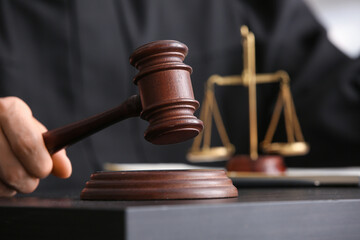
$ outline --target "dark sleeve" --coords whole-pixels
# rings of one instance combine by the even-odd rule
[[[346,56],[329,41],[326,31],[319,23],[307,6],[301,1],[295,0],[274,1],[272,4],[259,1],[248,1],[254,11],[249,14],[249,26],[255,33],[258,53],[257,58],[257,72],[273,72],[283,68],[289,73],[291,80],[291,87],[300,123],[306,140],[310,143],[311,151],[307,156],[288,159],[288,166],[333,166],[360,165],[360,59],[351,59]]]

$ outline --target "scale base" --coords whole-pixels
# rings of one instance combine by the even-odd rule
[[[260,155],[257,160],[252,160],[249,155],[235,155],[228,161],[226,167],[227,171],[248,172],[255,172],[269,174],[273,175],[277,175],[281,174],[285,172],[286,168],[283,157],[279,155]]]

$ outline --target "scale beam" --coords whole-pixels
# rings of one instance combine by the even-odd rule
[[[268,154],[276,154],[282,156],[294,156],[307,154],[310,148],[304,139],[298,119],[296,114],[294,102],[290,90],[290,78],[287,72],[281,70],[274,73],[256,73],[255,48],[255,37],[253,33],[248,30],[247,26],[241,26],[240,31],[242,37],[243,55],[243,70],[241,75],[232,75],[228,76],[212,75],[207,81],[205,87],[205,95],[200,114],[200,119],[204,121],[205,131],[195,138],[194,142],[187,156],[189,161],[196,162],[222,161],[230,158],[235,153],[235,147],[231,144],[221,117],[219,108],[216,101],[215,86],[243,86],[248,88],[249,116],[249,140],[250,144],[249,157],[255,163],[260,157],[263,161],[264,156],[259,157],[258,144],[259,146],[258,138],[256,92],[256,84],[279,83],[279,95],[264,139],[260,144],[262,151]],[[273,137],[278,126],[281,113],[284,113],[285,127],[287,135],[287,142],[273,142]],[[211,141],[212,119],[214,119],[216,127],[219,133],[223,146],[211,147]]]

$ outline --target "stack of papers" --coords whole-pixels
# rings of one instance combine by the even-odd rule
[[[360,171],[360,167],[347,167],[345,168],[318,168],[314,169],[306,168],[288,168],[283,174],[275,175],[271,175],[255,172],[227,172],[228,177],[233,180],[234,185],[238,187],[279,187],[277,186],[286,187],[306,187],[313,186],[311,187],[328,186],[344,186],[359,187]],[[131,163],[122,164],[114,163],[107,163],[103,166],[105,171],[128,171],[151,170],[178,170],[201,169],[219,169],[226,170],[222,168],[206,167],[201,167],[188,164],[166,163],[137,164]]]

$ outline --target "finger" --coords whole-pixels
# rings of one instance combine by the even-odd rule
[[[16,195],[17,191],[9,187],[1,181],[0,182],[0,197],[11,197],[15,195]]]
[[[52,155],[53,163],[53,167],[52,174],[57,177],[62,178],[68,178],[71,176],[72,170],[72,166],[70,161],[66,154],[65,150],[62,150]]]
[[[1,181],[7,185],[7,186],[12,188],[18,191],[18,192],[27,193],[33,192],[37,187],[39,183],[39,179],[32,176],[25,170],[23,166],[16,157],[12,151],[1,129],[0,130],[0,150],[1,154],[0,165],[0,177]]]
[[[57,177],[62,178],[67,178],[71,176],[72,170],[72,166],[70,161],[66,154],[66,153],[65,149],[63,149],[58,152],[52,155],[51,158],[52,158],[53,164],[52,174]],[[34,119],[37,123],[42,132],[48,131],[47,130],[47,128],[41,123],[38,120]]]
[[[36,177],[41,178],[48,176],[51,172],[53,167],[52,164],[52,160],[44,144],[42,134],[36,121],[35,122],[30,109],[21,99],[14,97],[9,97],[2,100],[0,106],[0,123],[4,133],[10,144],[12,151],[24,167],[28,173]]]

